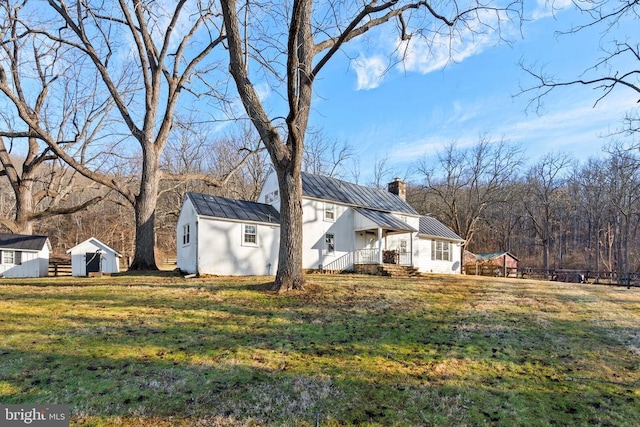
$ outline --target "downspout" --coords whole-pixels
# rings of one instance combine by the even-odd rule
[[[198,225],[199,223],[197,219],[198,218],[196,215],[195,228],[195,235],[194,233],[195,241],[195,274],[199,276],[199,246],[200,242],[198,230]]]

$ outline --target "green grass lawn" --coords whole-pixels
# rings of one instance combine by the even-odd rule
[[[511,426],[584,425],[640,425],[640,290],[603,286],[457,276],[436,276],[406,280],[351,275],[309,276],[307,291],[278,295],[268,291],[269,278],[202,278],[186,280],[175,276],[125,276],[85,279],[0,280],[0,403],[55,403],[71,405],[71,425],[189,426],[228,425],[497,425]]]

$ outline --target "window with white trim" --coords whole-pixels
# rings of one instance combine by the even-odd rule
[[[334,254],[335,252],[335,238],[334,234],[328,233],[325,236],[325,240],[326,254]]]
[[[334,222],[335,220],[335,204],[325,203],[324,206],[324,220],[327,221]]]
[[[188,245],[190,242],[190,226],[191,225],[187,224],[183,226],[183,235],[182,237],[183,241],[183,245]]]
[[[243,245],[253,246],[257,246],[257,225],[253,224],[243,224]]]
[[[5,264],[14,264],[15,262],[15,252],[13,251],[3,250],[2,253],[2,263]]]
[[[405,239],[401,239],[399,242],[399,252],[404,254],[408,252],[408,241]]]
[[[433,240],[431,245],[432,249],[431,254],[431,259],[433,260],[452,261],[451,252],[451,242],[437,241]]]

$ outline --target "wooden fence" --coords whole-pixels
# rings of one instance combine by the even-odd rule
[[[577,275],[581,276],[586,283],[599,284],[604,284],[617,285],[631,287],[640,287],[640,272],[631,272],[628,274],[619,275],[614,271],[598,271],[582,270],[560,269],[549,269],[525,267],[518,267],[517,276],[523,278],[532,278],[548,280],[553,280],[567,282],[574,282]]]
[[[617,272],[613,271],[595,271],[571,269],[549,269],[526,267],[511,268],[507,267],[486,265],[482,266],[473,264],[465,266],[465,273],[468,275],[476,275],[496,277],[511,277],[547,280],[552,280],[562,282],[580,282],[596,284],[604,284],[617,285],[631,287],[640,287],[640,272],[633,272],[619,276]]]
[[[71,276],[72,274],[71,260],[63,258],[50,258],[49,262],[49,266],[48,275],[57,277],[60,276]]]

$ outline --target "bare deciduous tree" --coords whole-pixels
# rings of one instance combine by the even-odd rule
[[[553,237],[553,224],[561,214],[560,200],[566,181],[566,173],[571,162],[571,158],[568,154],[549,153],[530,168],[526,176],[527,191],[523,195],[523,203],[535,232],[541,243],[543,250],[543,267],[546,271],[549,267],[549,254]]]
[[[346,168],[349,161],[354,159],[355,155],[355,151],[353,147],[346,142],[340,143],[336,141],[329,142],[321,130],[313,132],[308,132],[303,156],[303,170],[315,174],[344,179],[347,174]]]
[[[159,158],[168,141],[183,94],[189,93],[199,96],[217,96],[212,76],[219,64],[210,54],[224,39],[215,1],[191,2],[180,0],[173,4],[141,1],[108,3],[58,0],[48,0],[49,9],[41,10],[42,22],[34,22],[33,15],[27,16],[27,22],[22,25],[20,37],[30,37],[41,44],[60,46],[59,53],[73,56],[83,71],[78,74],[80,85],[94,78],[100,86],[86,88],[100,95],[103,105],[112,105],[115,112],[110,117],[112,135],[101,134],[102,138],[121,139],[121,148],[132,151],[137,143],[140,172],[137,185],[133,187],[121,183],[69,152],[67,142],[86,142],[89,135],[80,133],[65,141],[55,138],[26,104],[9,91],[5,93],[16,106],[19,115],[33,135],[48,144],[52,152],[83,175],[117,192],[134,207],[136,230],[134,259],[130,269],[152,270],[157,268],[154,255],[155,237],[155,215],[160,179]],[[75,151],[79,155],[92,153],[92,148]],[[206,82],[200,77],[208,73]],[[64,80],[64,73],[55,77]],[[35,7],[41,7],[42,3],[34,3]]]
[[[611,154],[606,168],[608,185],[607,187],[609,202],[614,209],[615,215],[613,222],[617,232],[618,252],[618,275],[622,278],[627,278],[631,270],[630,249],[630,244],[633,235],[637,232],[640,204],[640,157],[637,153],[637,148],[629,148],[620,143],[614,143],[609,149]]]
[[[85,133],[92,127],[94,122],[108,110],[108,105],[95,105],[91,96],[80,96],[79,87],[70,82],[77,76],[75,67],[59,58],[62,51],[61,45],[43,43],[26,36],[26,30],[19,20],[19,14],[27,2],[21,1],[14,4],[7,2],[0,6],[0,92],[5,94],[16,109],[7,108],[0,113],[4,126],[0,126],[0,176],[7,180],[13,192],[15,203],[12,217],[0,218],[0,224],[14,233],[32,234],[35,221],[79,211],[100,200],[99,196],[71,203],[65,203],[70,193],[79,190],[73,186],[75,174],[58,161],[59,157],[45,144],[41,142],[33,128],[26,123],[13,126],[14,119],[19,113],[28,116],[30,121],[61,136],[67,128],[74,127]],[[56,90],[60,93],[60,100],[50,100],[49,93]],[[61,83],[59,79],[61,73],[66,74],[70,79]]]
[[[247,114],[257,130],[270,155],[278,179],[281,202],[281,234],[278,269],[274,286],[279,291],[302,288],[304,283],[302,265],[302,189],[301,174],[314,82],[324,67],[347,43],[377,27],[387,25],[400,31],[399,38],[404,41],[423,39],[429,41],[439,37],[452,37],[463,27],[469,30],[481,31],[490,27],[483,19],[490,14],[497,18],[491,23],[498,25],[520,13],[519,5],[516,1],[495,7],[473,1],[466,7],[456,2],[434,3],[427,1],[367,1],[362,3],[336,2],[321,2],[310,0],[295,0],[282,6],[275,2],[253,6],[253,2],[222,1],[222,10],[229,49],[230,71]],[[285,85],[287,106],[282,120],[271,117],[254,83],[254,76],[273,76],[273,82]],[[266,9],[272,17],[266,25],[267,15],[245,17]],[[252,66],[256,66],[260,69],[250,73]],[[268,27],[268,35],[261,31]]]
[[[521,149],[503,140],[494,143],[488,136],[483,136],[476,145],[466,148],[458,148],[455,142],[446,145],[443,151],[438,154],[437,163],[433,164],[429,159],[422,160],[417,167],[425,181],[424,188],[427,194],[436,202],[429,211],[441,219],[470,245],[483,222],[487,211],[499,205],[506,206],[511,199],[509,183],[516,178],[523,160]]]
[[[631,96],[640,97],[640,44],[637,38],[637,26],[640,16],[640,5],[638,1],[590,0],[576,0],[571,3],[586,19],[583,23],[575,24],[560,36],[595,28],[603,33],[603,42],[600,48],[603,56],[577,77],[557,78],[541,69],[521,61],[520,66],[533,81],[530,85],[522,88],[521,94],[534,94],[529,104],[539,111],[543,98],[554,90],[569,86],[587,86],[600,92],[594,106],[617,89],[631,90]],[[640,130],[640,119],[637,109],[628,113],[624,120],[625,125],[621,132],[633,134]],[[631,28],[626,34],[622,28]]]

